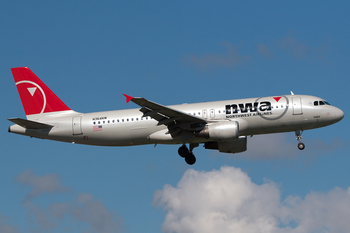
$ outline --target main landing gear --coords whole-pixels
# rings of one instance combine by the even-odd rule
[[[305,148],[304,142],[303,144],[301,141],[301,137],[302,139],[301,133],[302,135],[303,130],[297,130],[296,129],[295,134],[297,138],[295,139],[297,139],[299,143],[298,144],[298,149],[300,150],[304,150]]]
[[[196,158],[193,153],[192,150],[196,147],[200,145],[197,143],[190,143],[190,148],[189,150],[185,144],[181,146],[178,150],[179,155],[184,158],[187,164],[192,165],[196,162]]]

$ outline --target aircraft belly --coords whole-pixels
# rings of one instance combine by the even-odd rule
[[[148,144],[149,142],[148,135],[149,137],[150,132],[149,128],[146,126],[138,126],[140,127],[135,127],[131,128],[131,139],[129,143],[132,145],[137,145]]]
[[[77,138],[84,138],[85,135],[85,140],[84,144],[100,145],[107,146],[124,146],[132,145],[131,140],[131,136],[130,129],[129,129],[125,127],[119,127],[103,125],[100,127],[101,126],[94,127],[96,128],[90,127],[86,127],[83,131],[83,135],[78,135]]]

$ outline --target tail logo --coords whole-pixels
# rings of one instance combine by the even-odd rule
[[[27,88],[27,89],[30,93],[32,97],[34,95],[37,88],[38,87],[34,87],[32,88]]]
[[[21,84],[27,84],[26,86],[30,85],[27,89],[32,97],[35,98],[35,102],[40,105],[41,104],[37,103],[40,101],[40,98],[34,97],[34,93],[35,94],[37,89],[39,89],[42,95],[42,108],[40,111],[40,107],[39,105],[39,109],[36,110],[41,112],[38,113],[41,114],[44,112],[44,111],[46,107],[46,97],[45,93],[41,87],[37,84],[35,82],[26,80],[21,80],[23,81],[16,82],[16,86],[20,85]],[[35,87],[31,86],[34,85]]]

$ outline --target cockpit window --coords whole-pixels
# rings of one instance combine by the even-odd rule
[[[331,105],[326,101],[314,101],[314,106],[323,105]]]

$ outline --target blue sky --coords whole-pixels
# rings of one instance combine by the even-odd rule
[[[2,110],[0,114],[1,129],[0,198],[0,232],[220,232],[229,232],[233,229],[245,232],[346,232],[350,225],[342,216],[349,216],[350,203],[349,136],[348,132],[349,92],[350,17],[348,13],[350,6],[348,1],[329,2],[325,1],[249,1],[148,1],[113,2],[109,1],[34,1],[10,1],[2,3],[0,10],[0,72],[2,83],[0,90]],[[12,124],[6,118],[25,117],[11,73],[10,67],[28,66],[71,108],[79,112],[89,112],[130,108],[137,108],[133,103],[126,104],[122,93],[146,98],[164,105],[287,94],[291,91],[297,94],[307,94],[321,97],[344,111],[345,117],[341,122],[328,127],[304,132],[305,151],[298,151],[294,133],[260,136],[248,138],[248,152],[235,155],[220,154],[200,147],[195,149],[197,163],[190,167],[177,154],[178,146],[150,145],[145,146],[112,148],[75,145],[30,138],[7,133],[7,127]]]

